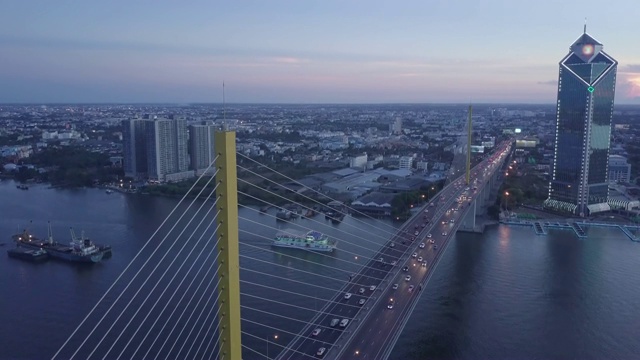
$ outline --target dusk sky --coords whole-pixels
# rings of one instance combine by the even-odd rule
[[[229,103],[487,103],[555,103],[559,62],[582,31],[584,17],[588,19],[587,32],[604,44],[604,51],[619,61],[616,97],[616,104],[640,103],[640,31],[638,24],[639,0],[545,0],[529,1],[497,0],[335,1],[331,0],[189,1],[170,1],[0,0],[0,103],[109,102],[221,102],[223,80]]]

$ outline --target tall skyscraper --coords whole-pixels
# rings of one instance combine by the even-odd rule
[[[213,124],[205,124],[203,125],[190,125],[189,128],[190,156],[190,168],[195,171],[196,175],[202,174],[209,166],[213,161],[215,157],[214,144],[214,135],[216,128]],[[216,168],[214,167],[210,168],[211,172]]]
[[[594,213],[609,210],[608,199],[608,168],[611,124],[613,111],[617,62],[602,50],[603,45],[586,33],[586,25],[584,32],[571,46],[569,52],[559,63],[555,149],[548,199],[544,202],[547,207],[581,216],[587,216]]]
[[[193,171],[188,171],[187,143],[188,139],[186,125],[186,120],[182,118],[174,118],[170,119],[162,118],[156,118],[147,122],[146,131],[146,138],[148,169],[148,175],[150,179],[160,181],[179,181],[193,176]]]
[[[146,139],[146,128],[147,120],[140,118],[135,118],[122,121],[123,142],[123,165],[125,176],[130,177],[135,179],[146,178],[148,169]]]

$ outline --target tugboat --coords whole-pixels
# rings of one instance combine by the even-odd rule
[[[81,231],[81,233],[80,238],[77,238],[72,228],[70,228],[71,235],[72,239],[72,244],[73,242],[84,243],[84,244],[88,243],[96,247],[103,255],[102,259],[107,259],[112,257],[112,249],[110,245],[103,245],[95,243],[92,242],[89,238],[85,237],[84,232],[85,231]]]

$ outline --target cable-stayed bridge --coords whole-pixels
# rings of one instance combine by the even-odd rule
[[[475,228],[475,213],[483,207],[501,165],[510,149],[508,144],[502,144],[494,156],[475,166],[468,185],[462,175],[452,174],[453,180],[401,227],[380,221],[348,206],[335,207],[323,217],[316,213],[334,199],[298,182],[305,191],[277,191],[283,181],[297,182],[283,174],[235,151],[235,133],[226,131],[216,135],[217,158],[180,201],[53,357],[59,359],[254,359],[355,358],[382,359],[387,357],[457,226]],[[339,243],[334,252],[309,252],[271,247],[275,233],[294,230],[323,232]],[[263,206],[237,204],[237,195]],[[293,203],[301,214],[295,215],[285,204]],[[467,199],[457,203],[464,192]]]

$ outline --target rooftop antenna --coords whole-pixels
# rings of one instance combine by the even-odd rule
[[[224,80],[223,82],[223,130],[226,131],[228,130],[228,126],[226,120],[226,112],[225,93],[225,89]]]
[[[587,20],[586,16],[584,22],[584,27],[583,31],[586,35]]]

